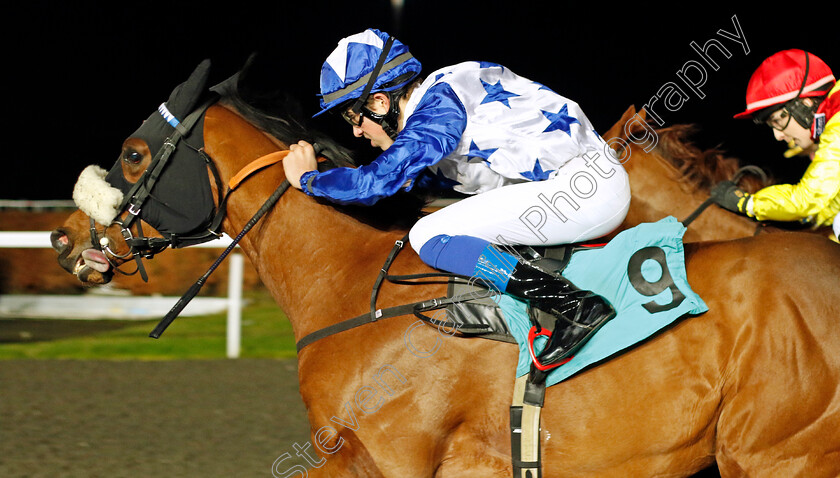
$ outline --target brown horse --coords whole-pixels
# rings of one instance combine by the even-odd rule
[[[816,235],[780,232],[732,241],[686,245],[688,281],[710,308],[707,313],[686,319],[638,347],[547,390],[541,435],[544,476],[688,476],[717,462],[722,476],[789,476],[834,477],[840,475],[840,331],[835,322],[840,313],[840,247]],[[319,340],[299,352],[300,389],[312,428],[311,440],[281,455],[274,464],[274,476],[313,476],[344,477],[510,477],[511,471],[508,413],[518,352],[516,345],[446,335],[408,315],[365,325]],[[369,311],[370,289],[389,250],[407,231],[406,225],[376,223],[365,210],[334,207],[291,189],[239,244],[291,322],[297,339],[324,327]],[[218,169],[224,183],[254,159],[276,151],[291,139],[267,134],[224,99],[205,111],[203,127],[204,149]],[[92,247],[88,216],[78,210],[52,235],[62,265],[89,283],[107,282],[110,274],[87,266],[81,255]],[[284,180],[282,167],[271,167],[256,173],[229,197],[223,229],[232,236],[240,232],[259,205]],[[385,283],[379,295],[378,307],[392,306],[444,295],[444,284],[405,285]],[[134,176],[149,164],[149,152],[138,138],[127,139],[121,157],[124,174]],[[395,259],[391,273],[406,274],[431,271],[409,248]],[[105,230],[117,255],[128,250],[117,227]]]

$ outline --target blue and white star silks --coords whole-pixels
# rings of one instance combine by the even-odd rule
[[[511,184],[551,179],[570,160],[592,150],[605,151],[604,144],[579,106],[574,102],[535,82],[517,75],[501,65],[483,62],[464,62],[429,73],[426,78],[412,93],[403,111],[404,126],[392,146],[369,165],[355,169],[339,168],[320,173],[307,173],[307,194],[329,198],[337,202],[371,204],[381,198],[424,182],[415,180],[424,169],[433,166],[436,183],[450,185],[456,191],[467,194],[477,194]],[[440,174],[452,181],[441,181]]]
[[[435,166],[431,166],[418,176],[415,182],[416,186],[431,190],[451,190],[460,184],[445,174],[442,169]]]
[[[356,44],[356,49],[360,49],[364,47],[381,50],[383,48],[384,42],[381,37],[372,30],[364,30],[366,31],[341,39],[337,46],[327,58],[325,63],[331,67],[339,79],[346,81],[352,81],[356,78],[347,78],[348,74],[347,67],[348,63],[353,63],[359,53],[349,48],[351,43]]]

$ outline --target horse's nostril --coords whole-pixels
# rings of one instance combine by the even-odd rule
[[[68,236],[63,232],[59,230],[56,230],[51,233],[50,238],[52,247],[58,251],[65,249],[70,243]]]

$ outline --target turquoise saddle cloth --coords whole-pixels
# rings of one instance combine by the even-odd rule
[[[709,309],[702,299],[692,291],[687,281],[682,238],[686,228],[672,216],[653,223],[644,223],[620,233],[604,247],[576,252],[561,274],[580,288],[591,290],[605,297],[616,308],[617,316],[601,328],[574,356],[571,360],[550,372],[545,386],[554,385],[644,340],[685,315],[703,313]],[[528,333],[531,327],[526,304],[503,294],[498,300],[510,330],[516,339],[520,349],[516,377],[529,373],[531,361],[527,346]],[[544,337],[538,337],[534,346],[537,355],[546,341]]]

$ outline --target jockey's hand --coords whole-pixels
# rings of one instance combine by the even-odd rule
[[[305,141],[300,141],[296,144],[290,145],[290,152],[282,161],[285,172],[286,178],[294,188],[301,189],[300,178],[305,172],[317,170],[317,162],[313,145]]]
[[[712,200],[721,207],[730,211],[747,216],[749,215],[746,209],[750,194],[742,190],[733,181],[722,181],[713,187],[710,194]]]

